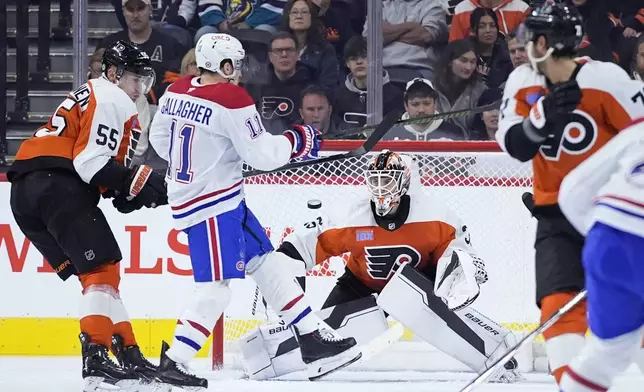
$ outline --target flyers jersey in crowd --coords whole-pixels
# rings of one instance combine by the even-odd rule
[[[470,235],[462,221],[441,202],[426,195],[418,196],[411,194],[402,197],[396,220],[376,219],[371,202],[367,198],[351,205],[346,220],[343,225],[336,225],[327,218],[321,217],[306,223],[287,236],[284,241],[293,245],[309,269],[330,257],[350,252],[347,268],[367,286],[377,291],[382,289],[401,264],[407,262],[422,271],[434,269],[443,254],[451,247],[456,247],[472,254],[476,253],[470,243]],[[431,271],[428,276],[435,275]]]
[[[552,127],[551,133],[532,160],[534,173],[534,196],[536,205],[556,205],[560,185],[565,175],[607,142],[636,118],[644,116],[644,83],[631,80],[625,71],[615,64],[581,58],[576,60],[578,65],[575,78],[582,92],[582,100],[575,110]],[[519,124],[528,116],[532,107],[541,96],[548,93],[546,78],[526,64],[515,69],[511,74],[506,84],[502,103],[498,131],[495,137],[506,152],[506,134],[514,125]]]
[[[31,138],[23,142],[8,173],[8,179],[36,170],[51,168],[60,168],[74,171],[88,184],[93,177],[111,158],[129,167],[128,151],[130,147],[130,140],[133,133],[138,137],[139,132],[136,105],[120,87],[101,77],[89,81],[70,93],[51,116],[47,124],[38,129]]]

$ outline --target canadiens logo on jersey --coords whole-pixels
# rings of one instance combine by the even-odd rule
[[[283,117],[290,115],[293,111],[295,106],[292,100],[285,97],[280,97],[268,96],[262,98],[262,103],[261,108],[262,118],[269,120],[273,118],[274,116]]]
[[[413,247],[406,245],[393,245],[391,246],[381,246],[365,247],[365,259],[367,262],[367,271],[371,278],[381,280],[386,280],[390,279],[399,267],[406,262],[415,267],[421,262],[421,254]]]

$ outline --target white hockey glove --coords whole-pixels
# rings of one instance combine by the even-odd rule
[[[487,281],[487,274],[484,269],[484,263],[478,256],[466,252],[460,249],[453,249],[452,252],[447,251],[438,261],[434,293],[443,300],[448,307],[452,311],[464,308],[468,306],[474,302],[480,293],[480,289],[479,285]]]

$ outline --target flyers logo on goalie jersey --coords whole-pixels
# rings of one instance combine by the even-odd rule
[[[578,59],[579,67],[575,79],[582,91],[582,99],[576,110],[566,116],[562,116],[556,123],[546,125],[552,131],[532,160],[534,176],[534,196],[536,205],[553,205],[557,203],[558,192],[562,180],[568,173],[606,143],[635,119],[644,116],[644,88],[641,82],[632,80],[620,67],[614,64],[582,59]],[[499,126],[496,137],[503,148],[507,132],[515,125],[520,124],[529,114],[532,107],[541,96],[548,93],[546,80],[543,75],[534,71],[528,64],[515,68],[506,83],[501,110]]]
[[[389,280],[397,270],[399,266],[406,262],[415,267],[421,262],[421,256],[419,252],[411,246],[401,245],[394,245],[392,246],[381,246],[365,247],[366,271],[372,279]]]

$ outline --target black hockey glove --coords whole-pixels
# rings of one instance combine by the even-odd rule
[[[164,177],[159,174],[154,172],[150,166],[141,165],[132,168],[126,184],[126,190],[125,194],[129,196],[127,200],[137,199],[140,205],[150,208],[154,208],[158,206],[168,204],[167,193],[167,189]]]
[[[540,98],[532,108],[528,118],[536,134],[540,136],[545,140],[551,131],[546,125],[555,122],[558,116],[572,112],[580,103],[582,96],[582,92],[576,80],[571,80],[566,82],[555,84],[551,92],[547,95]]]
[[[121,213],[126,214],[130,213],[137,210],[141,209],[143,206],[138,198],[135,198],[129,201],[124,195],[120,195],[115,197],[112,201],[113,206]]]

